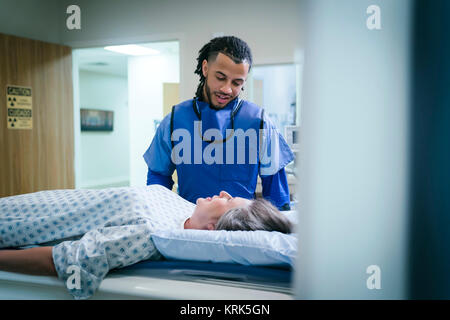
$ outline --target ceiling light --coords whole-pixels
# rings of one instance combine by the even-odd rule
[[[123,54],[136,56],[149,55],[153,55],[160,54],[160,52],[156,50],[150,48],[137,45],[122,45],[118,46],[108,46],[103,49]]]

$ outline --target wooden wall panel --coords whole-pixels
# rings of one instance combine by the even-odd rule
[[[179,84],[180,83],[163,83],[163,117],[164,117],[171,112],[172,108],[172,106],[176,105],[180,103]],[[172,190],[172,191],[177,192],[178,180],[177,175],[177,171],[175,170],[172,176],[174,183]]]
[[[72,62],[71,48],[64,46],[0,34],[0,197],[20,194],[50,189],[74,188],[74,158],[73,113]],[[16,85],[32,88],[32,104],[33,126],[31,130],[23,129],[17,130],[7,129],[6,89],[7,85]]]

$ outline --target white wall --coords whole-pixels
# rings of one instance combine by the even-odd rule
[[[409,17],[412,3],[407,0],[376,0],[381,9],[382,29],[371,31],[366,28],[366,9],[374,1],[358,0],[306,0],[305,14],[309,17],[307,33],[302,111],[300,170],[299,260],[297,266],[296,297],[310,299],[401,299],[406,297],[406,240],[408,224],[407,208],[408,174],[409,64]],[[371,265],[378,265],[381,269],[381,290],[369,290],[365,284],[369,276],[365,269]]]
[[[199,49],[212,38],[213,33],[222,32],[226,35],[235,35],[247,41],[253,52],[254,64],[291,63],[295,61],[301,48],[301,33],[299,0],[283,0],[282,4],[271,0],[231,0],[227,1],[193,0],[188,1],[176,0],[131,0],[127,1],[89,0],[63,0],[60,5],[79,4],[82,15],[82,30],[71,31],[62,28],[61,43],[75,47],[90,47],[103,45],[170,40],[180,40],[180,96],[182,100],[193,98],[199,77],[193,74]]]
[[[158,55],[156,56],[132,57],[128,59],[129,106],[130,108],[129,120],[130,136],[130,186],[142,186],[146,185],[147,175],[148,168],[142,156],[149,146],[155,133],[154,120],[163,120],[163,82],[179,83],[179,59],[178,55]]]
[[[0,0],[0,32],[35,39],[63,44],[76,48],[97,47],[102,45],[171,40],[180,40],[181,71],[180,94],[182,99],[192,98],[199,78],[193,73],[199,48],[211,39],[213,33],[222,32],[226,35],[235,35],[247,41],[253,50],[255,64],[291,63],[299,59],[302,46],[302,28],[300,18],[300,0],[283,0],[282,3],[270,0],[230,0],[226,1],[210,0],[118,0],[114,1],[106,0]],[[77,4],[81,10],[81,30],[67,30],[66,20],[69,16],[66,12],[67,6]]]
[[[282,5],[278,2],[270,0],[231,0],[227,1],[195,0],[186,1],[180,0],[120,0],[114,1],[102,0],[0,0],[0,7],[9,9],[0,11],[0,32],[11,33],[16,35],[64,44],[76,48],[99,47],[104,45],[174,40],[180,41],[180,98],[183,100],[193,98],[198,82],[198,76],[193,74],[199,49],[212,38],[213,33],[222,32],[226,35],[235,35],[247,41],[253,52],[254,64],[267,64],[292,63],[297,61],[302,47],[299,0],[283,0]],[[75,3],[81,8],[81,30],[67,30],[66,25],[66,7]],[[146,165],[143,161],[140,147],[135,147],[140,151],[132,152],[130,156],[140,156],[135,161],[140,161],[139,168]],[[132,174],[132,181],[141,181],[141,173]],[[79,173],[79,165],[76,166],[76,181],[82,180]],[[79,132],[75,132],[75,148],[77,148]],[[81,154],[75,154],[76,163],[81,161]],[[146,138],[148,144],[153,136],[150,132]],[[75,95],[77,91],[77,84],[74,82]],[[78,104],[75,97],[75,109]],[[134,122],[132,127],[139,127]]]
[[[283,4],[270,0],[231,0],[227,1],[193,0],[188,1],[176,0],[131,0],[127,1],[89,0],[63,0],[59,5],[64,8],[71,4],[80,5],[82,19],[81,30],[68,30],[62,25],[61,43],[77,48],[88,47],[96,47],[104,45],[174,40],[179,40],[180,46],[179,76],[181,101],[194,97],[199,78],[194,73],[199,49],[212,38],[213,33],[222,32],[226,35],[234,35],[242,38],[249,44],[252,50],[255,64],[273,64],[299,62],[302,47],[299,0],[283,0]],[[153,136],[153,120],[145,125],[135,122],[144,119],[149,120],[155,112],[159,112],[160,108],[155,105],[145,110],[137,111],[145,105],[134,104],[130,98],[130,138],[132,142],[130,151],[131,185],[140,185],[145,183],[147,169],[142,157]],[[132,90],[130,81],[130,96],[133,96]],[[168,70],[161,70],[160,74]],[[138,114],[143,111],[144,116]]]
[[[79,75],[80,107],[86,109],[110,110],[114,112],[114,127],[112,132],[96,132],[82,131],[80,135],[80,148],[81,168],[76,168],[81,170],[80,181],[77,181],[77,187],[82,188],[98,188],[112,186],[124,186],[129,185],[129,174],[130,168],[129,157],[130,151],[129,136],[128,82],[126,77],[117,76],[85,71],[80,71]],[[79,130],[80,124],[78,121],[76,130]]]
[[[31,39],[54,43],[60,43],[62,30],[62,25],[64,18],[65,11],[61,12],[59,0],[0,0],[0,33],[8,34]]]

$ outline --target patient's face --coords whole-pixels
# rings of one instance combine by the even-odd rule
[[[238,197],[233,197],[226,192],[222,190],[219,195],[216,195],[212,197],[205,198],[201,198],[197,199],[196,203],[197,205],[190,219],[190,223],[192,228],[198,229],[215,230],[215,225],[220,217],[226,212],[231,209],[239,207],[244,207],[250,205],[251,200],[246,199]]]

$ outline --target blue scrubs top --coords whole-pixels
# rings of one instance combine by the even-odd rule
[[[204,138],[214,140],[214,137],[205,137],[205,130],[213,128],[221,134],[221,138],[227,137],[227,129],[231,129],[231,113],[235,110],[234,129],[246,130],[250,128],[259,129],[261,108],[250,102],[238,99],[231,101],[225,108],[218,110],[211,109],[208,103],[197,101],[195,105],[192,99],[181,103],[175,107],[173,130],[181,129],[189,132],[191,139],[191,163],[175,165],[171,157],[172,143],[170,139],[171,129],[171,114],[167,115],[160,124],[150,146],[144,154],[144,158],[148,166],[147,185],[154,184],[159,184],[171,189],[173,185],[172,174],[177,169],[180,196],[194,203],[198,197],[205,197],[212,196],[224,189],[233,196],[253,198],[256,185],[257,176],[260,176],[262,181],[263,197],[280,209],[289,209],[289,191],[286,173],[284,167],[294,159],[294,155],[282,136],[277,130],[268,117],[264,116],[264,128],[262,138],[257,144],[243,147],[250,149],[258,147],[258,156],[259,162],[255,165],[250,165],[250,157],[247,153],[245,157],[246,164],[225,164],[226,152],[220,151],[224,153],[224,163],[205,164],[203,159],[201,164],[195,163],[194,154],[194,139],[203,146],[199,149],[204,156],[208,150],[221,145],[211,145],[205,142],[201,143],[200,130]],[[201,129],[192,124],[199,120],[194,110],[193,105],[201,116]],[[186,142],[181,138],[174,143]],[[189,156],[182,151],[180,156]],[[218,154],[216,149],[211,154]],[[248,180],[242,177],[248,175]]]

